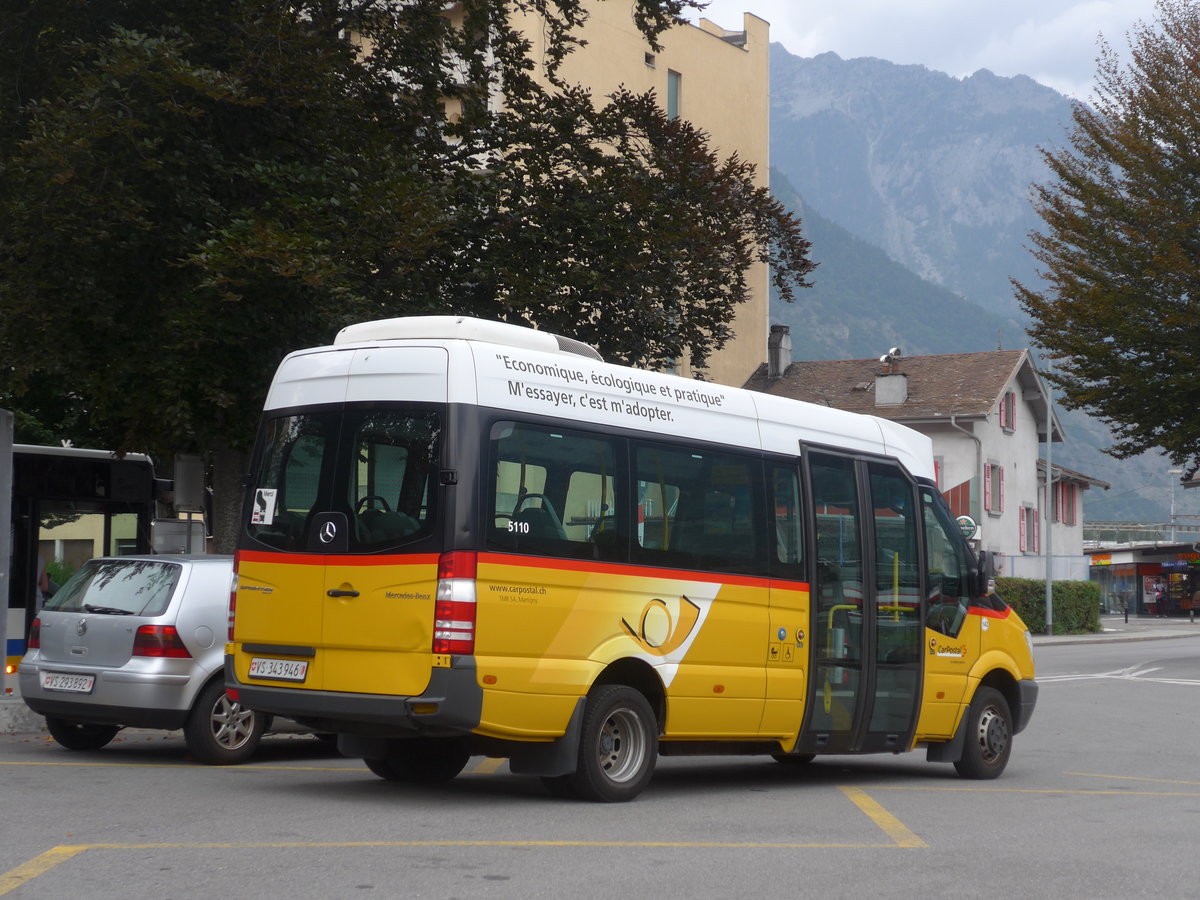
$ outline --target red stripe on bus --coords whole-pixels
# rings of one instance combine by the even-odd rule
[[[747,576],[655,567],[626,563],[613,563],[482,552],[477,556],[480,563],[542,569],[691,581],[759,587],[769,587],[773,584],[785,585],[790,589],[808,591],[811,587],[804,581],[754,576]],[[331,566],[436,565],[440,554],[331,555],[244,550],[237,552],[237,561],[272,564],[290,564],[312,566]]]
[[[1011,607],[1006,607],[1002,610],[997,610],[989,608],[970,606],[968,610],[969,614],[988,618],[999,619],[1003,619],[1008,618],[1011,613]]]
[[[333,555],[260,551],[245,550],[236,552],[236,561],[275,564],[288,564],[312,566],[337,566],[438,565],[439,554],[343,554]]]

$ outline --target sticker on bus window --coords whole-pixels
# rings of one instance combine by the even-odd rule
[[[265,489],[261,488],[256,490],[251,517],[251,525],[272,525],[274,518],[277,489]]]

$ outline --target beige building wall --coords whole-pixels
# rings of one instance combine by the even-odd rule
[[[769,81],[768,77],[769,23],[751,14],[744,13],[740,31],[728,31],[703,18],[698,26],[684,24],[661,35],[662,51],[653,51],[634,23],[631,4],[620,0],[587,0],[590,19],[580,35],[589,43],[569,56],[560,71],[565,81],[588,87],[599,98],[622,86],[639,93],[652,89],[666,109],[670,73],[677,73],[679,115],[707,133],[710,145],[723,160],[734,153],[757,166],[756,185],[768,185]],[[706,376],[711,381],[741,387],[765,357],[769,320],[768,265],[755,263],[748,274],[749,300],[739,309],[734,322],[735,338],[711,358]],[[534,60],[540,63],[544,53],[544,32],[537,17],[527,16],[519,27],[534,44]],[[692,375],[685,367],[679,374]]]

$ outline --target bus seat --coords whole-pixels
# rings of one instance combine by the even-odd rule
[[[517,529],[518,537],[547,538],[562,540],[567,540],[564,528],[554,511],[547,506],[525,506],[514,516],[514,523],[524,526]]]

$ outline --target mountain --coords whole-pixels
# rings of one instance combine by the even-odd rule
[[[1024,250],[1027,234],[1040,223],[1029,202],[1030,186],[1047,175],[1037,147],[1062,145],[1073,109],[1070,99],[1026,77],[1000,78],[985,70],[963,80],[916,65],[898,65],[874,58],[843,60],[832,52],[812,58],[797,58],[775,43],[770,50],[771,106],[770,152],[773,166],[785,175],[808,204],[855,235],[879,247],[916,274],[994,312],[1009,315],[1018,313],[1009,279],[1036,280],[1032,257]]]
[[[1072,100],[1026,77],[1000,78],[984,70],[962,80],[918,66],[867,58],[843,60],[831,52],[812,58],[795,57],[775,43],[771,48],[771,181],[776,197],[800,215],[818,267],[793,305],[772,300],[772,321],[790,325],[795,359],[869,358],[899,345],[908,356],[1030,346],[1009,279],[1039,284],[1026,236],[1041,225],[1029,202],[1031,184],[1048,177],[1038,149],[1064,146],[1071,123]],[[1068,441],[1053,448],[1053,461],[1113,485],[1109,491],[1091,489],[1084,504],[1088,520],[1167,521],[1173,501],[1179,514],[1200,511],[1200,491],[1173,490],[1169,461],[1155,450],[1129,460],[1115,460],[1103,451],[1113,443],[1106,425],[1093,416],[1058,408]]]
[[[955,293],[923,279],[889,257],[882,249],[854,235],[806,204],[784,175],[772,168],[771,189],[776,198],[801,216],[805,236],[811,243],[810,257],[819,264],[809,279],[813,287],[799,292],[796,302],[786,305],[772,298],[772,322],[790,325],[795,359],[845,359],[877,356],[898,345],[907,356],[1024,347],[1029,343],[1019,320],[984,311]]]

